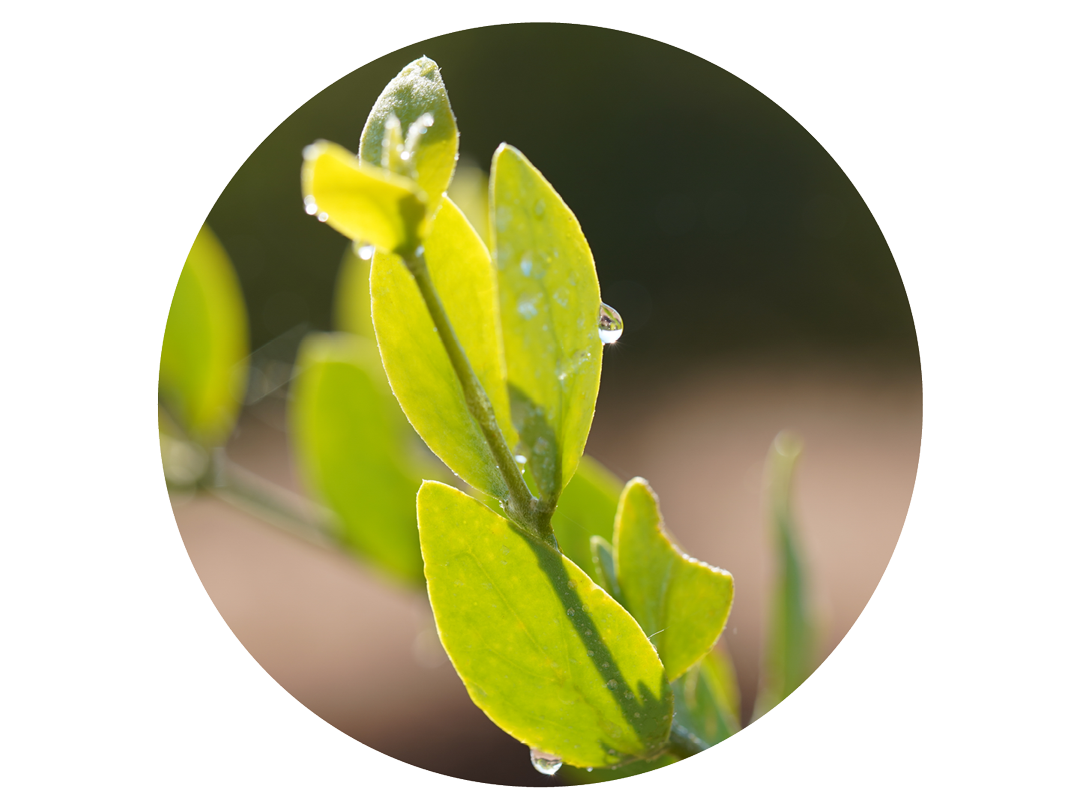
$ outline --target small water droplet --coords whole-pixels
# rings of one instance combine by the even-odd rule
[[[611,344],[617,341],[621,336],[624,330],[624,326],[622,318],[616,310],[605,303],[601,303],[598,319],[598,329],[600,340],[605,344]]]
[[[400,154],[400,159],[403,161],[408,161],[412,154],[408,151],[402,151]]]
[[[302,154],[305,160],[314,160],[321,154],[322,150],[320,147],[315,144],[310,144],[303,149]]]
[[[530,254],[526,253],[520,260],[520,267],[522,274],[527,277],[530,275],[533,265],[532,259]]]
[[[591,772],[593,771],[593,767],[588,767],[586,768],[587,772]]]
[[[595,653],[593,651],[589,650],[588,652],[587,650],[587,656],[592,657],[593,657]]]
[[[554,775],[561,767],[563,762],[561,758],[553,754],[547,753],[536,748],[530,748],[530,757],[533,767],[542,774],[549,775]]]
[[[310,196],[306,199],[311,202],[305,201],[304,209],[306,214],[311,215],[315,215],[319,213],[318,205],[314,202],[314,198]]]
[[[569,292],[564,288],[560,288],[554,293],[553,298],[560,306],[566,307],[569,302]]]
[[[522,296],[519,300],[517,308],[518,313],[526,320],[530,319],[536,315],[538,311],[535,298],[527,296]]]
[[[322,222],[326,222],[329,218],[329,214],[324,211],[318,213],[317,217],[318,221]]]
[[[519,464],[523,465],[527,463],[527,458],[523,455],[519,454],[515,456],[515,461]]]
[[[370,244],[361,244],[356,254],[363,260],[370,260],[373,256],[375,252],[374,246]]]
[[[545,208],[545,202],[541,199],[536,202],[534,206],[534,213],[537,218],[542,218],[544,214]]]
[[[610,679],[606,684],[608,688],[615,689],[617,686],[617,681],[614,679]]]
[[[567,609],[567,615],[570,616],[574,616],[576,611],[572,608],[568,608],[570,609]]]

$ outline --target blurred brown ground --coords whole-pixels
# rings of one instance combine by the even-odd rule
[[[813,595],[823,630],[822,658],[837,645],[862,611],[885,569],[903,525],[915,480],[921,433],[921,384],[917,370],[855,362],[791,361],[724,365],[648,375],[648,379],[605,378],[587,451],[624,478],[644,476],[657,491],[668,528],[687,553],[733,572],[737,593],[725,638],[735,660],[747,713],[755,692],[770,561],[762,499],[763,461],[772,438],[782,429],[792,429],[805,443],[795,482],[795,512],[808,554]],[[239,640],[272,677],[319,717],[372,748],[426,769],[471,780],[520,785],[550,785],[556,782],[531,770],[526,749],[497,728],[473,705],[437,643],[424,597],[385,581],[344,554],[311,546],[215,499],[175,499],[173,509],[191,559],[215,605]],[[233,460],[282,485],[299,490],[289,460],[282,399],[269,398],[247,412],[228,449]]]

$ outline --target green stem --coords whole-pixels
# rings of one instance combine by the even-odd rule
[[[320,526],[319,506],[271,482],[229,460],[221,448],[212,451],[209,468],[198,484],[198,488],[292,535],[325,549],[331,549],[335,547]],[[316,518],[311,518],[314,511]]]
[[[552,508],[532,495],[498,425],[491,402],[474,371],[450,321],[432,281],[422,247],[402,257],[415,280],[463,390],[468,410],[479,426],[497,464],[509,495],[508,501],[505,505],[507,516],[535,537],[558,550],[558,544],[551,527]]]

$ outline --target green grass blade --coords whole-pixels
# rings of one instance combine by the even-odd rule
[[[408,427],[386,385],[375,344],[364,338],[341,333],[308,335],[303,341],[298,356],[299,373],[292,386],[289,415],[291,444],[305,485],[338,519],[331,529],[343,545],[387,574],[411,584],[420,584],[424,578],[415,515],[415,495],[422,481],[403,456]]]
[[[730,612],[733,595],[732,577],[728,572],[688,557],[665,532],[656,495],[642,478],[635,478],[626,484],[620,499],[615,525],[614,547],[616,572],[625,605],[654,642],[672,683],[709,652],[721,635]]]
[[[247,315],[239,283],[228,255],[209,227],[204,225],[196,238],[187,258],[174,294],[164,335],[159,372],[159,395],[161,402],[190,438],[205,446],[219,445],[225,441],[235,425],[246,387],[249,349]]]
[[[416,181],[425,192],[431,207],[437,206],[451,181],[457,159],[459,135],[456,123],[437,64],[426,56],[407,65],[385,88],[372,108],[361,135],[358,157],[367,163],[379,166],[383,165],[384,137],[390,117],[396,118],[404,135],[404,145],[412,154],[405,160],[414,168]],[[430,114],[432,122],[425,127],[421,121],[423,114]],[[411,127],[415,135],[410,139]]]
[[[502,729],[527,745],[561,757],[568,765],[604,767],[658,754],[666,745],[671,719],[671,697],[658,656],[633,618],[573,563],[546,544],[527,538],[505,519],[453,487],[426,481],[418,493],[417,506],[428,591],[441,641],[474,702]]]
[[[597,329],[600,293],[591,252],[574,215],[543,176],[517,150],[504,144],[494,154],[491,176],[491,228],[498,279],[501,320],[514,422],[522,440],[519,450],[527,457],[542,500],[553,504],[577,468],[592,421],[600,378],[602,346]]]
[[[484,435],[468,408],[463,391],[413,277],[397,256],[376,252],[371,267],[371,297],[372,315],[383,365],[398,402],[413,427],[433,451],[455,474],[477,489],[504,501],[508,495],[506,484]],[[485,246],[458,208],[445,198],[424,247],[431,277],[473,369],[491,401],[501,430],[511,446],[515,439],[510,414],[498,316],[494,273]]]
[[[754,713],[755,717],[761,716],[793,692],[812,672],[815,666],[815,629],[810,610],[805,562],[792,515],[791,501],[793,473],[801,452],[801,443],[790,434],[781,433],[771,445],[768,462],[768,495],[769,523],[775,557],[775,574],[762,672],[762,682]]]
[[[593,568],[590,540],[594,536],[600,536],[610,540],[613,535],[614,522],[620,493],[623,485],[622,481],[592,457],[583,454],[577,470],[564,489],[552,518],[552,527],[557,537],[561,551],[584,570],[591,572]]]

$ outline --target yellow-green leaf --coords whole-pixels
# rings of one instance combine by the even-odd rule
[[[204,225],[192,245],[173,296],[162,347],[159,381],[159,395],[161,402],[190,438],[205,446],[222,444],[233,429],[246,388],[248,347],[247,318],[241,290],[229,257],[209,227]]]
[[[643,478],[634,478],[626,484],[621,496],[615,523],[614,551],[616,572],[625,605],[654,643],[664,663],[669,680],[673,682],[709,652],[719,638],[727,621],[733,597],[733,581],[729,573],[687,556],[665,531],[656,496]]]
[[[418,585],[422,580],[422,564],[415,515],[415,496],[422,480],[408,465],[404,450],[408,427],[385,385],[375,344],[354,334],[315,334],[305,337],[298,355],[299,373],[293,383],[289,412],[292,444],[304,484],[338,519],[332,531],[347,548],[399,579]]]
[[[789,433],[781,433],[771,445],[768,462],[768,491],[769,525],[772,536],[776,571],[772,590],[761,682],[754,712],[755,717],[761,716],[793,692],[812,672],[815,666],[815,628],[810,612],[805,563],[792,516],[791,495],[793,473],[802,448],[800,442]]]
[[[416,181],[424,190],[431,205],[435,207],[450,184],[457,158],[458,131],[438,65],[426,56],[409,64],[387,85],[372,108],[361,135],[359,157],[372,165],[383,165],[384,137],[392,117],[396,119],[404,135],[405,162],[413,167]],[[432,116],[429,124],[423,120],[424,114]]]
[[[421,540],[429,595],[441,641],[474,702],[502,729],[527,745],[562,758],[568,765],[602,767],[657,755],[665,748],[671,721],[671,696],[658,656],[633,618],[573,563],[545,544],[526,537],[504,518],[454,488],[425,481],[417,498]]]
[[[365,242],[387,252],[411,252],[419,245],[427,230],[427,197],[422,188],[414,181],[377,166],[362,162],[354,155],[339,145],[320,140],[305,148],[301,179],[305,208],[352,240]]]
[[[503,501],[508,496],[504,479],[478,424],[470,413],[461,386],[412,275],[398,256],[378,252],[372,260],[371,279],[372,316],[384,367],[399,404],[416,431],[447,466],[470,485]],[[425,255],[430,275],[456,333],[482,386],[490,398],[499,426],[512,447],[514,441],[498,321],[495,279],[487,250],[460,210],[444,197],[425,244]]]
[[[514,424],[521,437],[520,452],[526,456],[542,500],[553,504],[575,473],[592,421],[600,378],[602,344],[598,335],[600,292],[591,252],[575,216],[542,175],[515,149],[504,144],[495,153],[491,175],[491,229],[498,279],[502,328]]]

